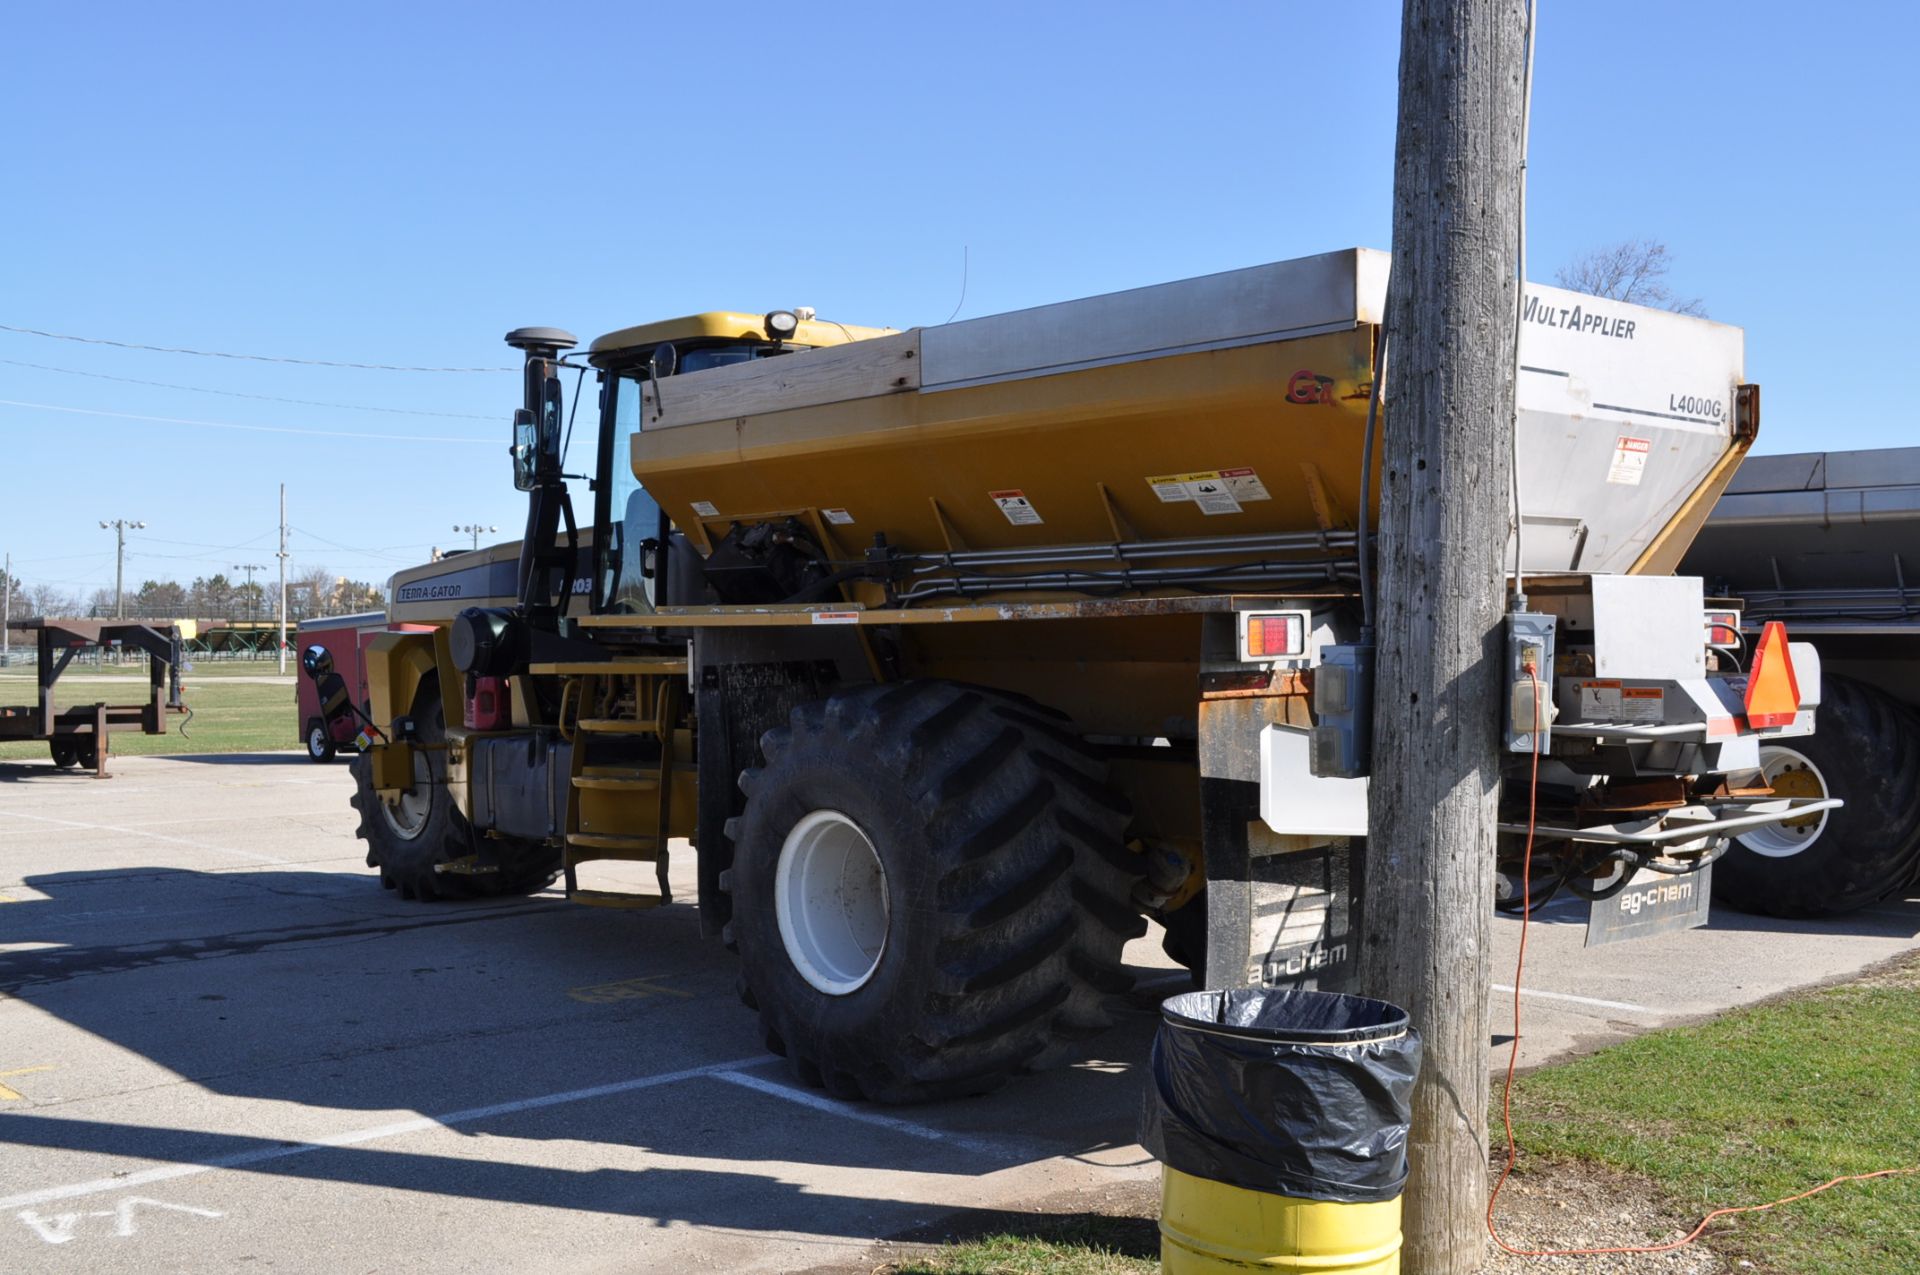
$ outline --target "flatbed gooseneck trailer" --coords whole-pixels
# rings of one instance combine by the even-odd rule
[[[1337,985],[1358,953],[1350,905],[1365,858],[1364,660],[1354,658],[1369,416],[1388,260],[1358,249],[901,333],[813,320],[809,312],[711,313],[609,333],[572,359],[573,336],[548,328],[509,334],[527,360],[513,465],[531,506],[508,603],[468,605],[502,586],[467,562],[398,575],[391,618],[436,626],[373,638],[366,658],[372,717],[386,729],[354,763],[368,860],[389,886],[424,898],[534,890],[559,874],[579,902],[645,907],[665,901],[669,844],[692,839],[703,927],[739,952],[745,998],[800,1077],[843,1095],[902,1101],[986,1090],[1107,1024],[1106,997],[1128,986],[1120,949],[1159,919],[1170,951],[1216,986],[1295,979]],[[1536,877],[1604,899],[1644,868],[1685,877],[1723,852],[1730,833],[1831,806],[1781,797],[1759,782],[1761,741],[1806,732],[1820,692],[1814,653],[1772,634],[1768,677],[1729,674],[1709,648],[1701,581],[1668,576],[1752,441],[1759,411],[1736,328],[1538,287],[1529,288],[1519,390],[1527,617],[1515,673],[1545,696]],[[598,378],[599,430],[592,508],[575,517],[560,470],[566,372]],[[609,858],[657,864],[657,892],[614,897],[586,879]],[[1524,837],[1501,838],[1502,871],[1516,878]],[[1506,820],[1524,822],[1525,782],[1509,786]],[[1511,779],[1536,742],[1516,737]]]
[[[188,712],[181,697],[182,633],[176,624],[134,620],[122,621],[68,620],[35,617],[10,622],[12,631],[32,634],[36,643],[36,698],[33,704],[0,708],[0,740],[47,740],[52,761],[61,768],[79,766],[104,779],[112,734],[123,731],[165,734],[170,719]],[[58,706],[58,682],[81,650],[113,647],[134,648],[148,655],[149,691],[145,702],[125,704],[98,702]]]

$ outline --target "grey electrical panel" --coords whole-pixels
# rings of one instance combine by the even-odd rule
[[[1504,728],[1507,749],[1514,753],[1547,753],[1555,710],[1553,699],[1556,616],[1530,612],[1510,612],[1507,617],[1507,644],[1508,670],[1505,699]],[[1537,724],[1539,735],[1537,744],[1533,735]]]
[[[1313,775],[1324,778],[1358,778],[1370,775],[1374,656],[1375,648],[1369,643],[1322,647],[1321,662],[1314,670],[1313,704],[1315,721],[1311,734],[1310,769]]]

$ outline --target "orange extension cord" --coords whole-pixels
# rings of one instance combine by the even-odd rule
[[[1493,1215],[1499,1194],[1512,1171],[1518,1153],[1511,1117],[1511,1101],[1521,1035],[1521,992],[1531,911],[1530,872],[1537,814],[1539,758],[1540,695],[1534,695],[1534,723],[1529,791],[1528,831],[1523,853],[1521,931],[1514,978],[1512,1043],[1503,1092],[1502,1112],[1507,1144],[1507,1161],[1489,1197],[1485,1227],[1495,1244],[1511,1255],[1531,1258],[1668,1252],[1691,1243],[1700,1237],[1714,1220],[1729,1215],[1766,1211],[1807,1198],[1847,1182],[1920,1173],[1920,1165],[1836,1177],[1800,1193],[1762,1204],[1718,1208],[1707,1213],[1693,1230],[1680,1239],[1657,1245],[1562,1249],[1520,1249],[1506,1242],[1497,1229]],[[1528,669],[1530,677],[1537,671]]]

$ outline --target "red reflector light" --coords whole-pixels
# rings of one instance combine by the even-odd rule
[[[1705,613],[1706,629],[1706,645],[1713,648],[1736,649],[1741,645],[1742,641],[1739,629],[1741,616],[1739,611],[1709,611]]]
[[[1254,615],[1247,619],[1244,658],[1252,660],[1304,655],[1304,626],[1300,615]]]

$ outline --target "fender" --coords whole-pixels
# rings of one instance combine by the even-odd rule
[[[371,715],[376,723],[389,732],[394,721],[413,712],[420,685],[438,670],[435,646],[444,644],[437,632],[388,632],[375,635],[368,643],[365,655],[365,667]]]

